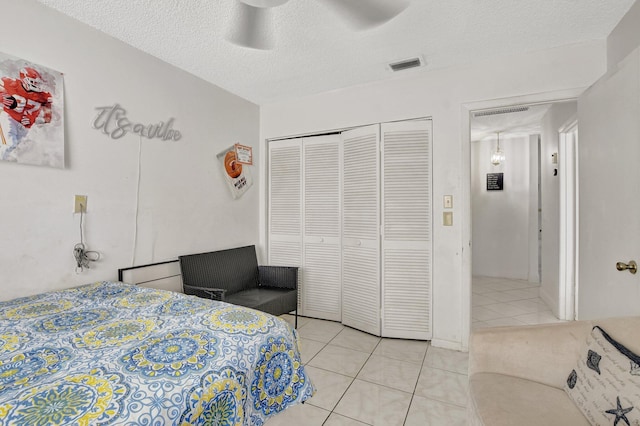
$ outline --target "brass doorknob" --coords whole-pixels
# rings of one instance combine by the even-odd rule
[[[631,260],[627,265],[627,263],[619,262],[616,263],[616,269],[620,271],[629,270],[630,273],[635,274],[636,274],[638,267],[637,269],[637,264],[635,261]]]

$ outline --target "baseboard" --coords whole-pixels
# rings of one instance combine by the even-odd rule
[[[468,348],[464,348],[460,342],[455,342],[446,340],[438,339],[432,339],[431,342],[431,346],[446,349],[454,350],[464,352],[468,352]]]

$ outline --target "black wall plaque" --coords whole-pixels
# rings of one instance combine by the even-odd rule
[[[499,191],[503,190],[503,173],[487,173],[487,191]]]

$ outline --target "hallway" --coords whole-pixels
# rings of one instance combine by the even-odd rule
[[[539,289],[539,284],[526,281],[503,278],[474,276],[472,283],[472,329],[487,327],[525,325],[559,322],[563,322],[554,315],[549,307],[538,295]]]

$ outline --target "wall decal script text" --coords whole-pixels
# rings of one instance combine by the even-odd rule
[[[131,122],[126,116],[127,111],[118,104],[112,106],[98,107],[96,108],[99,112],[93,123],[94,128],[109,136],[113,139],[119,139],[131,132],[150,139],[172,140],[177,141],[182,137],[181,133],[177,130],[171,129],[175,118],[171,118],[166,122],[160,122],[156,124],[143,125],[145,124]]]

